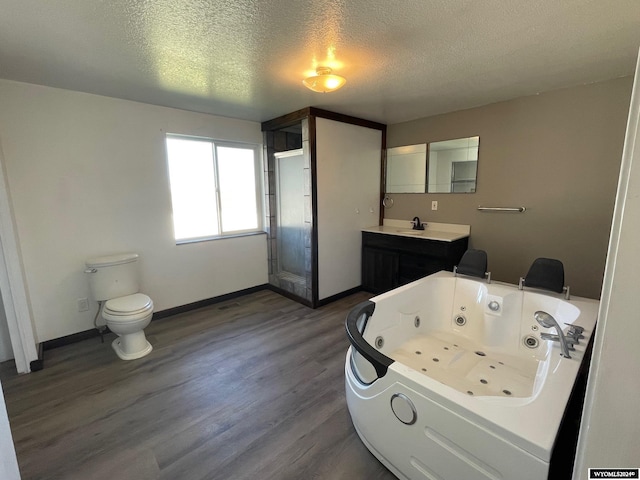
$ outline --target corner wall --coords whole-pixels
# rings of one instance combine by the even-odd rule
[[[610,242],[597,326],[581,424],[573,480],[587,479],[589,468],[640,468],[638,439],[640,384],[637,377],[640,370],[640,352],[637,345],[640,334],[637,309],[638,290],[637,267],[640,263],[640,251],[638,247],[640,239],[640,57],[636,66],[635,85],[631,103]]]
[[[424,221],[471,224],[470,247],[487,250],[492,279],[514,283],[526,273],[533,260],[539,257],[557,258],[564,262],[566,283],[574,294],[594,298],[600,295],[631,90],[632,78],[626,77],[605,82],[566,89],[389,126],[387,132],[387,146],[391,147],[480,135],[477,194],[391,194],[395,204],[384,212],[385,218],[410,219],[417,215]],[[528,210],[523,214],[477,212],[478,205],[508,207],[525,206]],[[438,200],[438,211],[431,211],[431,200]]]
[[[7,178],[11,194],[37,340],[41,342],[92,328],[97,305],[92,301],[92,311],[78,313],[76,299],[91,296],[84,272],[84,260],[97,255],[133,251],[141,255],[142,291],[152,297],[157,311],[267,283],[267,258],[266,235],[259,235],[179,245],[174,242],[171,204],[164,141],[167,132],[262,144],[260,123],[225,118],[29,84],[0,80],[0,134],[3,144]]]
[[[379,223],[380,157],[384,133],[380,130],[318,117],[316,123],[318,242],[318,299],[323,300],[361,285],[361,247],[362,229]]]

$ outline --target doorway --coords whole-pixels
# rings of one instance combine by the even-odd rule
[[[38,358],[35,337],[32,324],[24,277],[15,228],[13,215],[7,182],[5,177],[4,158],[1,141],[0,142],[0,295],[3,319],[3,327],[7,327],[8,334],[6,337],[4,330],[0,330],[3,342],[9,338],[18,373],[30,373],[30,363]]]

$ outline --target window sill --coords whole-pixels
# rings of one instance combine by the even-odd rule
[[[251,232],[246,232],[230,234],[212,236],[208,237],[202,237],[190,239],[176,240],[176,246],[197,243],[229,239],[243,237],[261,235],[266,235],[266,231],[253,231]]]

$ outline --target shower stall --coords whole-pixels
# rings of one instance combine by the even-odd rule
[[[359,289],[361,285],[361,229],[380,222],[381,163],[386,127],[380,124],[310,107],[261,124],[264,134],[266,228],[268,237],[269,283],[272,289],[314,308]]]
[[[265,132],[265,140],[267,171],[265,172],[267,217],[266,221],[269,246],[269,284],[296,297],[310,306],[313,302],[312,250],[311,234],[313,226],[311,190],[311,164],[308,138],[303,138],[303,130],[308,133],[308,119],[306,118],[281,128]]]

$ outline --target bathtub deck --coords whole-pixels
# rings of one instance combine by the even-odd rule
[[[462,392],[477,396],[531,397],[533,393],[539,362],[534,358],[524,358],[494,352],[465,338],[446,332],[436,332],[426,336],[415,337],[403,344],[388,356],[393,359],[431,378]]]

